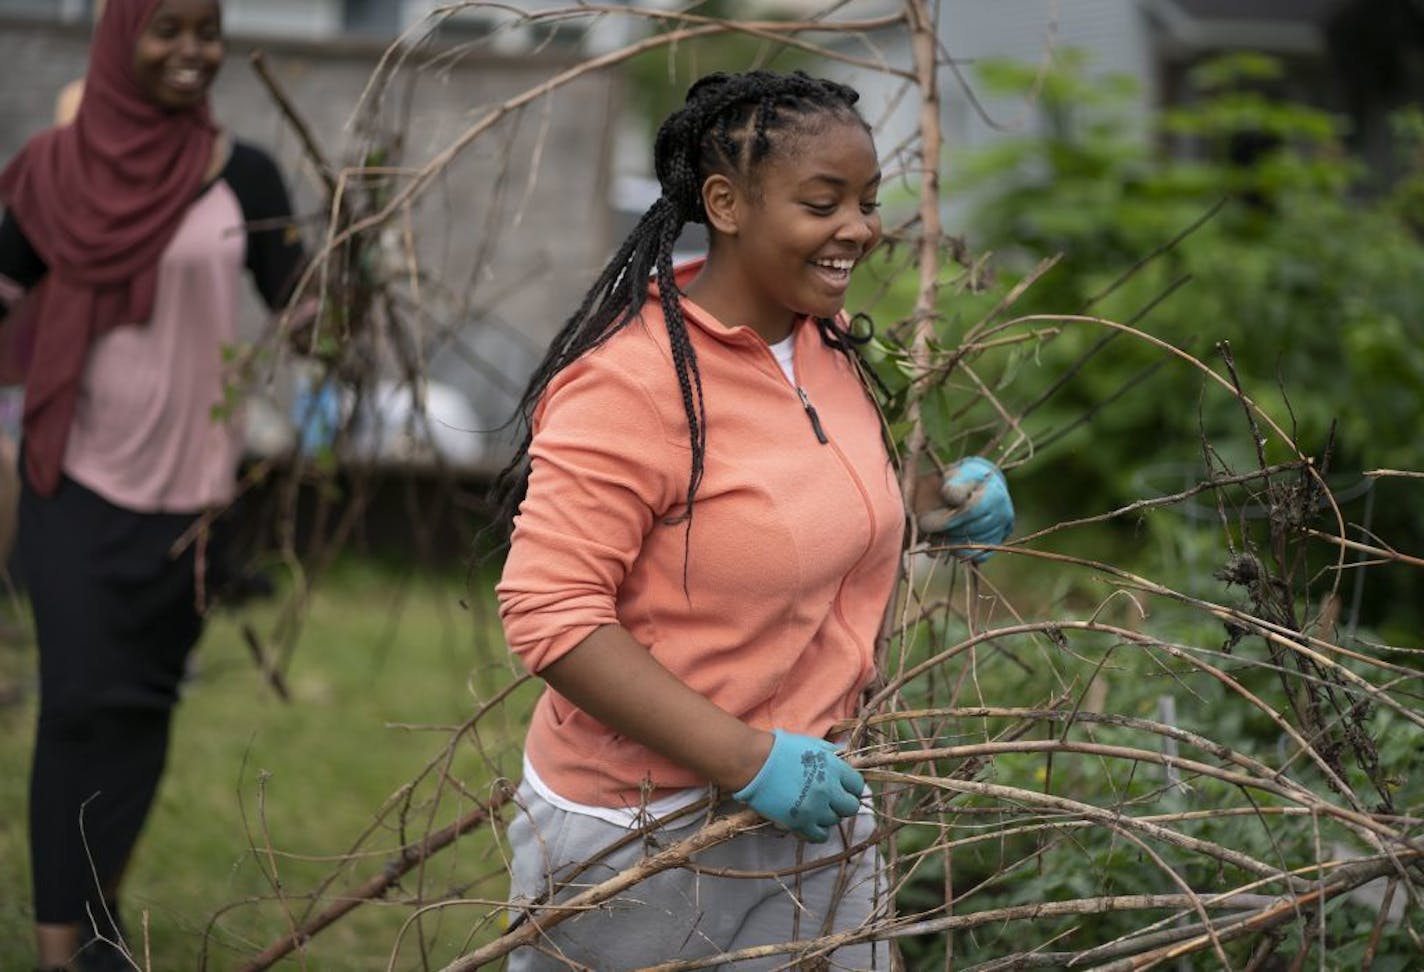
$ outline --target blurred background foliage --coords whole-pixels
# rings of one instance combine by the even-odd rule
[[[1086,314],[1129,324],[1228,373],[1217,346],[1227,341],[1244,389],[1324,468],[1353,538],[1415,554],[1424,549],[1417,480],[1363,477],[1366,469],[1424,469],[1418,423],[1424,407],[1424,119],[1417,106],[1394,116],[1400,165],[1387,183],[1348,150],[1341,119],[1279,95],[1280,64],[1264,55],[1232,54],[1197,66],[1188,102],[1145,119],[1131,111],[1132,80],[1094,75],[1083,54],[1060,50],[1046,76],[1037,65],[997,61],[979,63],[976,82],[987,95],[1034,96],[1044,123],[1039,130],[950,156],[945,195],[967,201],[967,222],[951,227],[967,257],[943,280],[935,354],[952,354],[977,323],[1045,315],[997,333],[965,359],[984,386],[957,370],[927,398],[926,428],[940,457],[987,453],[1008,465],[1021,535],[1186,488],[1204,479],[1208,453],[1240,474],[1258,467],[1256,443],[1238,400],[1185,363],[1138,337],[1052,316]],[[1040,705],[1057,692],[1092,710],[1167,721],[1276,764],[1294,750],[1271,719],[1179,659],[1076,637],[1071,650],[998,644],[975,661],[963,704]],[[947,878],[964,910],[1100,895],[1169,892],[1173,882],[1154,861],[1106,827],[997,837],[1036,816],[1026,808],[1018,818],[966,798],[949,813],[956,838],[981,827],[988,839],[921,862],[898,900],[904,914],[943,902]],[[1242,589],[1227,587],[1216,573],[1237,550],[1271,550],[1263,495],[1232,489],[1220,513],[1210,493],[1171,507],[1045,538],[1033,546],[1092,558],[1213,602],[1251,607]],[[1207,779],[1174,794],[1161,775],[1104,760],[996,758],[986,780],[1144,812],[1207,811],[1181,831],[1245,850],[1264,860],[1310,860],[1321,845],[1349,852],[1349,835],[1318,832],[1308,818],[1272,817],[1269,797],[1258,815],[1212,815],[1242,797]],[[1152,601],[1143,615],[1096,573],[1007,555],[990,563],[987,575],[1017,608],[1039,617],[1102,616],[1191,647],[1282,712],[1288,697],[1259,640],[1229,649],[1221,624],[1181,605]],[[1388,660],[1418,664],[1378,643],[1416,647],[1424,610],[1424,577],[1416,568],[1387,564],[1344,572],[1326,637]],[[911,315],[918,283],[913,253],[892,243],[858,283],[851,309],[868,307],[878,326],[868,354],[900,404],[910,380],[899,322]],[[1388,711],[1374,711],[1364,725],[1380,760],[1376,777],[1401,809],[1424,805],[1415,733]],[[971,966],[1027,947],[1013,924],[905,943],[910,967]],[[1354,894],[1325,909],[1325,931],[1294,930],[1328,944],[1322,968],[1358,969],[1380,902]],[[1288,545],[1295,571],[1284,570],[1298,619],[1328,613],[1336,549],[1311,542]],[[1037,941],[1106,942],[1143,926],[1141,914],[1107,914],[1033,923]],[[1400,923],[1384,923],[1374,970],[1409,968],[1418,952]],[[1177,870],[1194,887],[1247,884],[1202,858],[1186,857]],[[922,645],[954,644],[968,632],[953,618],[927,622]],[[1372,807],[1382,796],[1356,759],[1346,756],[1348,780]],[[949,722],[939,744],[982,739],[990,724]],[[936,835],[923,829],[902,834],[898,850],[911,857]],[[1087,738],[1144,745],[1143,736],[1099,726]],[[1054,256],[1059,260],[1005,310],[1005,297]],[[1297,761],[1292,770],[1318,793],[1330,792],[1323,778]],[[1227,949],[1232,962],[1247,964],[1254,940]],[[1268,441],[1267,462],[1292,458],[1279,441]],[[1004,412],[1020,420],[1026,439],[1005,433]],[[1217,967],[1209,952],[1187,968]],[[1317,528],[1337,529],[1322,509]],[[887,194],[890,212],[908,204]]]
[[[1280,64],[1265,55],[1233,54],[1202,63],[1193,73],[1193,99],[1144,121],[1130,112],[1131,78],[1094,76],[1081,52],[1058,51],[1046,76],[1034,65],[991,60],[978,65],[978,83],[987,94],[1027,96],[1036,85],[1042,129],[951,156],[946,195],[971,199],[963,237],[976,262],[942,292],[940,344],[950,349],[1045,257],[1062,259],[1016,301],[1010,315],[1089,314],[1135,325],[1224,372],[1216,345],[1228,341],[1245,389],[1318,461],[1333,440],[1326,471],[1348,521],[1361,522],[1369,498],[1369,529],[1403,552],[1424,550],[1424,531],[1408,480],[1381,479],[1363,500],[1365,469],[1424,467],[1417,420],[1424,410],[1424,117],[1416,106],[1395,116],[1402,175],[1387,186],[1346,150],[1339,118],[1273,94]],[[1142,340],[1089,325],[1042,321],[1016,329],[1038,339],[985,352],[973,364],[1012,415],[1020,415],[1032,444],[1007,454],[1022,532],[1184,488],[1202,478],[1204,439],[1238,472],[1250,471],[1257,454],[1238,402],[1185,365]],[[1215,519],[1215,510],[1189,507],[1056,544],[1133,569],[1136,550],[1166,544],[1186,567],[1196,562],[1194,522]],[[929,423],[939,451],[949,457],[983,450],[1003,424],[975,385],[953,375],[931,403],[946,420]],[[1358,620],[1399,641],[1418,628],[1424,596],[1418,571],[1388,567],[1369,570]],[[917,283],[913,267],[891,248],[858,293],[882,329],[910,313]],[[907,384],[892,334],[871,346],[881,375],[898,390]],[[1271,442],[1269,461],[1289,458],[1278,442]],[[1156,252],[1118,287],[1117,279]]]

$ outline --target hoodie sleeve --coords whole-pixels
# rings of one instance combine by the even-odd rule
[[[677,449],[667,432],[668,423],[644,385],[615,361],[605,345],[570,365],[550,386],[535,413],[528,492],[515,519],[510,549],[496,593],[509,646],[531,673],[538,673],[574,648],[597,627],[617,621],[617,594],[652,527],[682,499],[688,473],[687,448]]]

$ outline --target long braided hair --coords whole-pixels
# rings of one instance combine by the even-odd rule
[[[520,401],[517,418],[524,422],[523,438],[515,456],[496,481],[500,526],[508,530],[527,489],[533,412],[551,381],[569,364],[608,339],[637,317],[646,299],[649,276],[655,276],[688,428],[691,457],[684,515],[669,522],[685,521],[690,531],[693,503],[702,477],[707,438],[703,395],[697,358],[682,310],[672,264],[673,247],[686,223],[707,224],[701,196],[702,184],[712,174],[722,174],[753,187],[756,169],[781,147],[780,135],[805,132],[833,120],[866,124],[854,107],[860,95],[849,86],[797,73],[758,70],[735,74],[714,73],[699,79],[688,91],[684,106],[664,120],[656,135],[654,157],[661,195],[641,218],[553,340]],[[855,359],[857,338],[830,319],[816,319],[823,342]]]

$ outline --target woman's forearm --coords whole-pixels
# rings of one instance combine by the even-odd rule
[[[753,729],[680,681],[621,625],[605,625],[595,630],[575,648],[539,674],[557,692],[602,723],[728,790],[739,790],[755,776],[771,749],[773,738],[769,732]]]

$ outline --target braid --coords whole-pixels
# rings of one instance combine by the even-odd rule
[[[706,440],[705,408],[696,353],[687,331],[686,322],[676,288],[670,250],[677,234],[673,229],[665,248],[659,255],[657,270],[660,297],[676,373],[687,419],[692,447],[692,456],[687,493],[687,508],[681,519],[686,518],[690,530],[693,500],[702,477]]]
[[[875,394],[876,390],[883,399],[888,400],[892,395],[889,387],[865,358],[859,349],[871,341],[874,335],[874,323],[868,314],[861,311],[852,317],[847,327],[842,328],[835,319],[827,318],[814,318],[824,345],[845,354],[855,371],[859,374],[871,400],[878,403]],[[863,327],[863,331],[856,331],[857,323]]]
[[[859,95],[850,87],[797,72],[788,74],[761,70],[735,74],[713,73],[697,81],[689,88],[684,106],[664,120],[655,137],[654,161],[661,194],[613,256],[554,339],[517,406],[525,428],[516,455],[495,481],[500,526],[509,527],[528,486],[532,413],[552,380],[569,364],[610,338],[639,315],[647,296],[647,280],[655,275],[692,451],[684,513],[668,522],[685,522],[689,540],[684,549],[684,587],[694,501],[703,476],[707,437],[705,404],[696,352],[688,331],[672,264],[672,251],[684,224],[708,222],[700,194],[705,180],[714,173],[735,177],[750,186],[757,167],[781,147],[776,137],[787,130],[810,131],[830,120],[853,120],[865,125],[854,107]],[[817,320],[824,341],[856,360],[856,339],[833,322]]]

